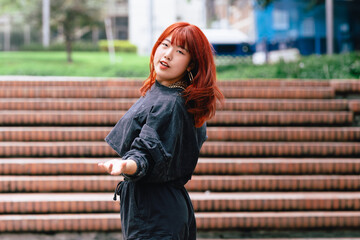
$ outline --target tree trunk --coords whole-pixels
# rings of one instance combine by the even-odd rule
[[[67,57],[67,61],[68,63],[72,63],[72,43],[70,39],[66,38],[66,47]]]

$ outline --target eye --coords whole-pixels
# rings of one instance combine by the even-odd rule
[[[166,47],[168,47],[168,44],[165,42],[163,42],[162,45]]]
[[[185,54],[182,50],[178,50],[179,53],[183,55],[185,55]]]

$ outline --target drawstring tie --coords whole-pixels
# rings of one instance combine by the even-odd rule
[[[115,202],[117,199],[117,195],[120,195],[121,187],[123,186],[121,186],[123,182],[124,181],[120,181],[117,185],[115,191],[113,199]]]

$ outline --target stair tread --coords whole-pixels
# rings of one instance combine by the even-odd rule
[[[339,179],[360,180],[360,175],[219,175],[193,175],[192,179],[188,182],[196,181],[211,180],[213,181],[240,180],[252,179],[257,180],[277,180],[275,179],[282,180],[292,179],[301,180],[321,180],[325,179],[329,180],[333,179],[335,180]],[[107,181],[111,181],[118,182],[123,180],[123,178],[119,176],[117,177],[105,175],[60,175],[42,176],[20,175],[4,175],[0,177],[0,182],[13,181],[45,181],[83,181],[87,180],[100,181],[100,180]]]
[[[0,76],[0,86],[32,86],[36,85],[43,86],[49,85],[60,86],[64,85],[67,86],[72,86],[77,85],[81,86],[88,85],[96,86],[101,85],[111,85],[136,84],[141,86],[143,82],[143,79],[132,79],[113,77],[87,77],[59,76]],[[252,79],[246,80],[241,79],[237,80],[227,80],[219,81],[218,84],[222,86],[330,86],[333,81],[321,81],[309,79],[270,79]],[[345,80],[337,81],[333,80],[334,84]],[[350,79],[345,82],[352,82]]]
[[[357,79],[352,79],[344,80],[334,79],[329,82],[331,87],[337,92],[354,93],[360,93],[360,81]]]
[[[17,87],[13,86],[7,86],[0,89],[0,97],[5,98],[19,97],[38,98],[62,98],[66,97],[75,98],[113,98],[126,97],[135,98],[140,96],[139,86],[110,86],[102,85],[94,87],[88,86],[74,86],[70,88],[67,86],[21,86]],[[222,86],[221,90],[225,97],[230,98],[271,98],[294,99],[328,99],[334,97],[334,89],[329,86],[275,86],[277,87],[269,86],[246,86],[238,88]]]
[[[360,99],[358,100],[349,100],[348,106],[349,104],[349,110],[353,111],[355,113],[360,113]],[[360,93],[360,90],[359,91]]]
[[[194,175],[190,181],[185,186],[188,191],[204,191],[225,192],[248,191],[342,191],[348,190],[353,191],[359,190],[360,184],[360,177],[357,173],[352,175]],[[122,180],[122,177],[116,177],[108,175],[73,175],[45,176],[7,175],[5,176],[0,176],[0,191],[5,192],[97,192],[101,191],[105,192],[114,190],[118,182]]]
[[[128,110],[137,100],[137,98],[110,98],[106,99],[102,98],[35,98],[7,98],[5,99],[0,99],[0,109],[17,110],[52,110]],[[355,108],[358,104],[356,101],[343,99],[263,99],[259,98],[255,99],[248,98],[244,99],[229,98],[225,100],[224,105],[218,105],[218,110],[259,110],[263,111],[278,110],[287,110],[298,111],[302,110],[315,111],[323,110],[327,111],[331,110],[335,111],[352,109],[351,107]]]
[[[276,212],[272,211],[270,212],[218,212],[214,213],[208,212],[199,212],[195,213],[196,218],[202,218],[235,217],[243,218],[264,217],[274,218],[285,217],[320,217],[343,216],[353,216],[360,217],[360,211],[302,211],[280,212]],[[68,213],[70,214],[33,214],[19,215],[15,214],[7,215],[0,215],[0,221],[8,220],[12,221],[16,220],[43,219],[80,219],[103,218],[109,218],[116,219],[120,221],[119,213],[88,213],[74,214]]]
[[[295,192],[291,193],[287,192],[276,192],[272,193],[266,192],[207,192],[189,192],[190,196],[195,212],[236,212],[273,211],[360,211],[360,192],[346,192],[342,191],[336,192]],[[74,192],[72,193],[4,193],[0,194],[0,214],[15,214],[20,213],[25,214],[56,213],[100,213],[119,212],[120,208],[118,202],[113,201],[113,192],[95,192],[87,193]]]
[[[259,131],[263,132],[268,131],[301,131],[305,130],[318,132],[323,131],[340,131],[349,130],[358,132],[360,129],[360,127],[353,126],[355,127],[349,126],[340,127],[336,126],[334,127],[324,126],[325,127],[297,126],[291,127],[287,126],[283,127],[261,126],[247,126],[249,127],[233,126],[224,127],[220,126],[210,126],[206,128],[209,130],[217,131],[219,130],[232,132],[235,131]],[[58,131],[62,132],[75,131],[88,131],[111,130],[113,127],[105,126],[71,126],[10,126],[8,127],[0,127],[0,132],[9,131],[35,131],[33,130],[40,131]]]
[[[360,141],[360,127],[296,127],[256,127],[252,126],[246,127],[233,127],[209,126],[207,129],[208,141],[216,141],[220,140],[227,141],[280,141],[282,140],[291,141]],[[0,141],[86,141],[102,141],[109,132],[111,131],[112,127],[103,127],[99,126],[91,127],[72,126],[68,127],[58,126],[13,126],[9,127],[0,127]]]
[[[353,211],[349,212],[339,211],[317,211],[315,212],[252,212],[248,213],[244,212],[225,212],[211,213],[199,212],[195,213],[198,230],[204,230],[255,229],[262,229],[266,228],[277,229],[286,229],[286,230],[299,228],[306,229],[313,228],[332,229],[341,227],[358,228],[360,225],[359,216],[360,218],[360,211]],[[35,232],[73,231],[95,231],[103,231],[120,230],[121,228],[119,213],[109,213],[105,214],[101,213],[95,214],[94,213],[80,214],[29,214],[21,215],[17,214],[11,215],[0,215],[0,231],[9,232],[24,232],[28,231]]]
[[[192,201],[203,200],[229,200],[227,199],[236,200],[266,200],[289,199],[294,200],[321,199],[325,200],[330,199],[360,199],[360,192],[332,191],[334,192],[225,192],[208,192],[204,193],[198,192],[188,192]],[[73,201],[112,201],[113,192],[93,192],[89,193],[0,193],[0,202],[35,202],[50,201],[54,202]]]
[[[205,175],[203,174],[227,175],[250,174],[250,175],[263,174],[308,174],[312,175],[317,174],[356,174],[360,173],[360,158],[208,158],[200,157],[195,170],[195,174]],[[98,175],[103,173],[96,163],[103,162],[114,158],[30,158],[0,158],[0,174],[7,175],[18,175],[22,174],[29,175],[45,175],[88,174],[94,174]]]
[[[215,157],[217,156],[240,157],[252,156],[257,157],[264,156],[273,157],[306,156],[311,157],[316,156],[329,157],[360,156],[360,142],[288,142],[284,141],[270,142],[260,141],[262,142],[253,142],[245,141],[241,142],[231,141],[226,142],[220,141],[209,141],[205,142],[200,152],[201,157],[211,156]],[[22,157],[27,156],[57,157],[66,156],[71,157],[78,156],[87,157],[91,156],[106,157],[114,156],[118,158],[118,155],[108,144],[103,141],[86,142],[82,141],[50,142],[0,142],[0,154],[4,157]]]
[[[325,162],[342,163],[347,162],[352,163],[356,163],[360,161],[360,158],[221,158],[217,157],[211,158],[200,157],[198,163],[265,163],[287,163],[291,162],[298,163],[308,162],[310,163],[318,161],[319,162]],[[92,164],[100,162],[105,162],[114,158],[68,158],[0,158],[0,164],[15,163],[19,164],[36,163],[50,163],[54,164],[71,163],[77,163]]]
[[[214,125],[286,125],[313,124],[317,125],[342,124],[351,124],[353,120],[353,113],[349,111],[218,111],[213,119],[208,121],[209,126]],[[81,124],[82,126],[89,125],[94,125],[111,126],[115,125],[118,121],[125,113],[125,111],[82,111],[78,110],[74,111],[33,111],[21,110],[17,111],[11,110],[0,110],[0,124],[5,125],[32,125],[36,124],[49,125],[77,125]]]
[[[126,112],[127,111],[123,111],[101,110],[84,110],[86,111],[80,110],[0,110],[1,115],[2,114],[29,114],[33,113],[44,114],[57,114],[61,113],[66,114],[73,114],[71,115],[78,114],[111,114],[115,113],[118,114],[122,114]],[[350,111],[231,111],[227,110],[221,111],[220,109],[217,113],[217,114],[228,113],[241,113],[246,114],[244,113],[251,114],[249,113],[258,114],[276,114],[274,115],[281,114],[327,114],[331,113],[335,114],[346,113],[353,113]]]
[[[342,145],[347,146],[351,146],[360,145],[360,143],[356,141],[354,142],[296,142],[288,142],[284,141],[268,142],[256,142],[244,141],[240,142],[236,141],[228,141],[224,142],[220,141],[210,141],[203,144],[207,145],[211,145],[222,144],[231,146],[240,145],[258,145],[262,144],[270,146],[287,145],[296,145],[311,146],[315,144],[319,146],[340,146]],[[12,147],[21,146],[35,146],[35,147],[40,145],[45,146],[70,146],[70,145],[74,146],[74,144],[80,146],[108,146],[106,142],[102,141],[59,141],[55,142],[41,141],[32,142],[14,141],[9,142],[0,142],[0,146],[14,146]]]

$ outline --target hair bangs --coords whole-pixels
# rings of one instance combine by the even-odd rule
[[[182,28],[175,28],[171,34],[171,44],[182,47],[182,48],[187,49],[190,53],[191,51],[189,48],[189,43],[190,35],[189,30],[185,27]]]

